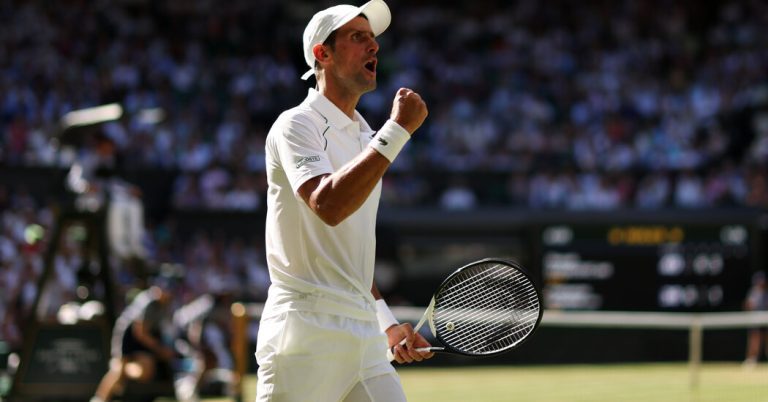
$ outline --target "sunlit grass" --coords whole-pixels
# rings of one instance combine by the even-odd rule
[[[439,368],[411,367],[398,369],[410,402],[629,402],[768,402],[768,363],[746,370],[740,364],[714,363],[705,364],[701,369],[697,378],[698,386],[692,388],[689,367],[683,363],[661,363],[656,364],[588,365],[567,365]],[[243,385],[243,402],[255,401],[255,376],[249,376]],[[228,399],[206,399],[210,402],[222,402]]]
[[[432,369],[411,369],[399,371],[410,402],[440,401],[445,402],[458,401],[577,402],[648,402],[652,401],[675,402],[768,402],[768,364],[748,371],[737,364],[708,364],[700,372],[697,388],[691,387],[691,376],[686,364],[634,364],[630,365],[588,365],[542,366]]]

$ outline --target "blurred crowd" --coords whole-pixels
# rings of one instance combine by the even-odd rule
[[[419,90],[430,106],[430,118],[388,176],[385,205],[441,205],[447,208],[471,208],[491,203],[539,208],[701,207],[731,205],[765,206],[768,150],[768,30],[768,5],[758,0],[699,3],[666,1],[554,2],[484,0],[447,5],[433,1],[391,1],[394,23],[380,39],[379,89],[363,97],[360,108],[375,128],[387,118],[395,90],[403,85]],[[67,165],[67,154],[53,138],[62,115],[71,110],[118,101],[126,108],[125,118],[105,126],[131,165],[179,172],[172,199],[176,206],[251,209],[260,208],[266,186],[262,176],[264,135],[278,113],[302,100],[308,84],[298,79],[302,66],[299,36],[310,15],[324,5],[309,1],[235,0],[220,4],[207,0],[122,0],[66,2],[10,1],[1,2],[0,112],[3,137],[1,161],[9,165]],[[483,173],[503,174],[503,188],[488,195]],[[162,110],[163,120],[147,122],[146,110]],[[428,180],[446,171],[452,172],[452,180]]]
[[[374,128],[386,121],[396,89],[405,85],[423,94],[431,114],[384,179],[383,206],[437,206],[448,209],[471,209],[488,205],[579,210],[636,208],[768,207],[768,4],[759,0],[699,2],[481,0],[470,2],[411,1],[391,0],[393,24],[379,39],[378,90],[363,97],[359,108]],[[0,167],[69,167],[77,157],[91,152],[88,141],[70,145],[57,136],[62,116],[73,110],[115,102],[122,104],[125,116],[102,127],[116,144],[126,166],[174,173],[175,180],[168,196],[170,208],[259,210],[265,206],[264,139],[278,113],[302,101],[310,84],[298,79],[303,69],[300,34],[312,14],[331,2],[267,0],[82,0],[65,2],[0,0]],[[151,259],[186,265],[189,293],[230,292],[258,299],[268,282],[263,264],[263,246],[258,240],[226,238],[207,232],[175,234],[172,222],[157,222],[148,227],[147,242]],[[54,207],[16,188],[0,187],[2,290],[1,317],[22,313],[35,293],[46,237],[36,238],[34,227],[50,228]],[[76,295],[81,259],[76,235],[65,237],[55,264],[60,302]],[[119,285],[129,289],[134,280],[129,270],[118,275]],[[12,338],[15,331],[4,317],[2,338]]]

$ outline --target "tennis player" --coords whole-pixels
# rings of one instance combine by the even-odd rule
[[[270,130],[265,147],[268,184],[268,209],[266,221],[266,249],[271,285],[260,325],[256,353],[259,366],[257,392],[258,401],[367,401],[394,402],[406,400],[399,378],[386,357],[387,346],[393,346],[396,362],[408,363],[433,357],[431,352],[418,352],[416,348],[430,345],[407,324],[398,324],[373,283],[376,215],[381,191],[381,178],[412,134],[421,126],[427,115],[426,104],[416,92],[403,88],[395,95],[390,119],[375,133],[355,108],[362,94],[375,90],[378,44],[375,38],[389,26],[391,19],[389,7],[381,0],[373,0],[360,7],[340,4],[314,14],[303,33],[303,47],[305,60],[310,69],[302,78],[315,74],[317,83],[301,104],[281,114]]]

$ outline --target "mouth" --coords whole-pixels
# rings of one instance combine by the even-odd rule
[[[368,61],[364,66],[366,70],[375,75],[376,71],[377,60],[375,59]]]

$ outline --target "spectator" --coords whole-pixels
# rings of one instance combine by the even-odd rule
[[[685,170],[678,177],[675,185],[674,198],[676,205],[686,208],[698,208],[706,206],[707,199],[704,196],[704,191],[702,179],[689,170]]]
[[[657,209],[668,205],[671,194],[671,185],[669,175],[664,172],[656,172],[652,174],[645,176],[640,183],[637,190],[635,198],[635,205],[640,208],[647,209]]]
[[[768,311],[768,285],[764,272],[758,271],[753,275],[750,289],[745,300],[744,307],[747,311]],[[768,354],[768,337],[768,328],[764,326],[756,328],[750,329],[748,333],[747,356],[744,362],[745,367],[754,367],[758,361],[761,347],[765,347],[766,357]]]
[[[452,179],[448,187],[442,193],[439,203],[441,208],[448,210],[467,210],[474,209],[476,206],[478,201],[473,189],[470,187],[465,179],[461,177],[457,177]]]
[[[246,211],[256,211],[261,205],[261,196],[257,189],[253,179],[250,175],[240,174],[234,180],[234,185],[225,195],[225,204],[227,208]]]

